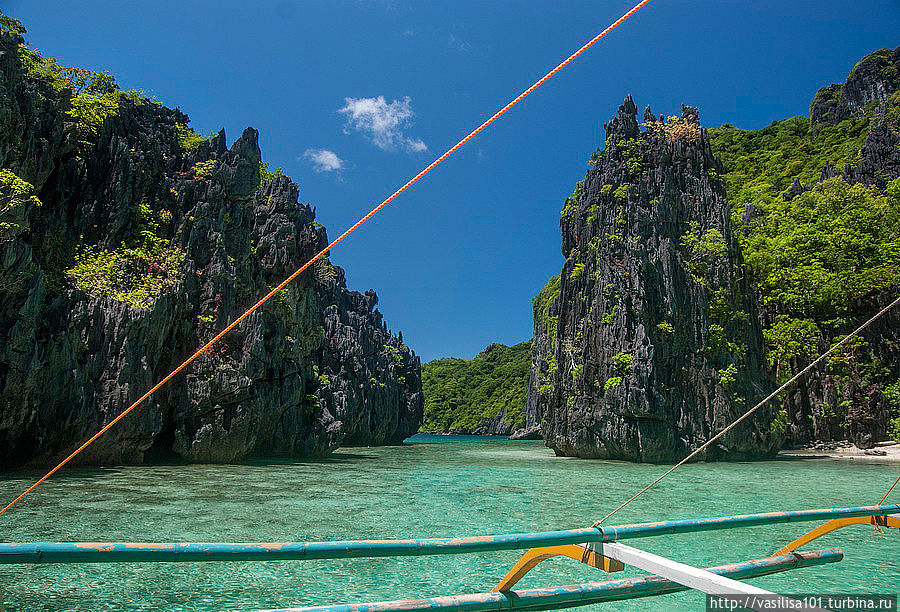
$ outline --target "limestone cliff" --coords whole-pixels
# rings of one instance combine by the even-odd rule
[[[533,361],[528,403],[529,423],[540,425],[546,443],[558,454],[655,462],[675,461],[701,444],[772,388],[766,375],[758,310],[745,274],[741,253],[730,222],[730,208],[705,129],[699,125],[697,109],[684,106],[682,118],[656,118],[648,108],[644,113],[645,131],[638,124],[636,106],[629,96],[606,128],[606,148],[594,154],[593,165],[567,201],[561,217],[563,269],[536,298]],[[767,407],[708,451],[705,459],[735,459],[771,456],[781,442],[772,427],[773,410]]]
[[[267,171],[261,160],[256,131],[249,127],[228,149],[224,131],[207,141],[190,131],[187,116],[136,94],[119,91],[110,75],[62,68],[23,45],[21,26],[5,17],[0,30],[0,281],[0,467],[48,462],[73,449],[329,241],[312,208],[298,202],[298,187],[288,177]],[[376,307],[376,294],[347,291],[343,271],[326,260],[311,269],[84,453],[82,461],[101,463],[136,462],[175,458],[201,462],[235,461],[250,456],[302,456],[327,454],[341,444],[397,444],[418,429],[424,410],[419,359],[387,327]]]

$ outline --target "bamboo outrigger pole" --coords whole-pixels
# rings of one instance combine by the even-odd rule
[[[558,545],[585,543],[608,543],[629,539],[780,523],[823,521],[844,518],[882,516],[900,513],[900,504],[891,505],[791,511],[691,519],[531,533],[444,538],[315,542],[249,543],[169,543],[57,542],[0,543],[0,564],[37,563],[158,562],[235,561],[261,560],[298,560],[458,554],[506,550],[519,550]]]

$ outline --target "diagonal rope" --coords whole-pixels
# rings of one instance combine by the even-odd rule
[[[669,469],[660,476],[599,520],[594,522],[592,526],[597,527],[660,482],[670,474],[706,449],[714,442],[722,437],[750,416],[759,408],[768,402],[805,375],[850,339],[858,334],[900,302],[900,295],[892,302],[886,306],[851,333],[841,340],[774,391],[705,443]]]
[[[349,228],[245,312],[131,405],[64,459],[55,467],[28,488],[0,511],[3,514],[80,453],[179,373],[199,356],[209,349],[255,311],[348,236],[406,190],[430,172],[447,158],[551,78],[604,37],[630,18],[651,0],[641,0],[639,3],[520,94],[421,171]]]

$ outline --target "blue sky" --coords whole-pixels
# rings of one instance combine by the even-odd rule
[[[317,207],[318,217],[333,238],[493,112],[628,9],[635,1],[488,1],[261,0],[252,2],[82,0],[78,2],[2,0],[3,9],[29,27],[28,41],[63,64],[114,72],[124,88],[138,88],[190,114],[193,127],[205,135],[224,127],[231,143],[248,124],[258,129],[264,159],[299,182],[301,200]],[[682,102],[700,107],[702,123],[712,128],[726,122],[753,129],[786,117],[805,114],[818,87],[843,80],[858,58],[878,48],[900,46],[900,1],[842,1],[657,0],[652,3],[399,199],[332,253],[332,260],[346,269],[350,289],[376,288],[388,325],[426,360],[444,356],[471,357],[492,342],[515,343],[531,337],[531,298],[561,266],[559,212],[603,135],[603,124],[630,92],[641,110],[648,102],[656,113],[679,113]]]

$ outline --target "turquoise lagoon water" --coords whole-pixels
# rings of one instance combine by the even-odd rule
[[[662,466],[557,458],[539,442],[461,437],[416,436],[403,446],[341,450],[328,460],[254,463],[239,465],[143,466],[69,471],[49,481],[0,520],[3,541],[275,541],[454,536],[586,527],[663,470]],[[271,607],[366,601],[488,591],[519,557],[515,551],[455,556],[342,560],[338,561],[0,566],[0,586],[12,610],[248,610]],[[900,466],[819,460],[687,465],[618,515],[612,523],[876,503],[900,470]],[[897,592],[900,588],[900,537],[895,530],[877,536],[869,526],[854,526],[829,535],[816,548],[841,546],[847,556],[843,562],[756,579],[752,583],[778,592]],[[640,547],[694,564],[712,565],[766,556],[804,530],[805,525],[781,525],[641,540]],[[568,559],[553,559],[540,565],[518,585],[522,588],[600,580],[629,574],[606,575]],[[684,593],[591,607],[598,610],[703,610],[704,598],[699,593]],[[33,480],[31,473],[0,476],[0,498],[8,499]]]

